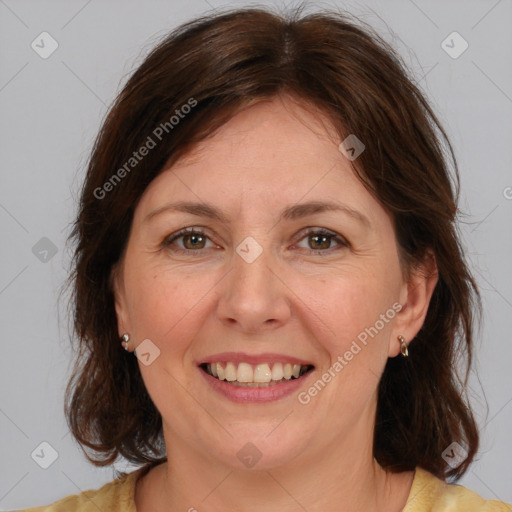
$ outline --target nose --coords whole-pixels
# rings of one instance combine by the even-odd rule
[[[232,266],[225,278],[221,281],[222,287],[217,312],[219,319],[231,328],[236,328],[242,332],[255,333],[278,328],[284,325],[289,319],[291,315],[290,299],[291,293],[279,272],[279,267],[276,263],[270,249],[264,249],[260,255],[252,262],[247,261],[237,253],[234,253]]]

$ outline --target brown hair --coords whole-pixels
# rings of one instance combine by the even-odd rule
[[[430,249],[435,256],[439,277],[423,327],[413,341],[408,359],[389,358],[379,385],[373,454],[380,464],[396,472],[422,467],[441,478],[462,476],[475,456],[479,439],[474,417],[467,403],[466,388],[472,353],[473,313],[480,308],[479,294],[459,246],[456,223],[459,180],[456,160],[447,135],[398,55],[372,28],[346,14],[326,11],[303,15],[301,8],[283,15],[260,9],[236,10],[196,19],[171,32],[149,55],[129,79],[112,106],[95,141],[81,195],[79,211],[71,237],[76,243],[71,277],[73,317],[78,347],[73,373],[66,390],[65,412],[71,431],[90,461],[99,466],[113,463],[120,454],[132,463],[153,465],[165,460],[161,416],[147,393],[135,357],[122,350],[119,339],[110,276],[127,243],[134,210],[147,185],[163,170],[248,104],[285,94],[328,116],[342,139],[354,133],[367,147],[353,165],[361,181],[392,216],[404,264],[409,270],[422,261]],[[450,467],[441,454],[454,441],[466,448],[468,457],[456,468]],[[151,139],[157,145],[142,158],[134,160],[134,153]],[[464,357],[467,364],[464,380],[454,370],[458,357]]]

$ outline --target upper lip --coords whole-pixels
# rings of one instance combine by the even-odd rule
[[[306,366],[314,366],[311,362],[305,360],[297,357],[284,354],[273,353],[249,354],[241,352],[223,352],[208,356],[198,362],[198,366],[208,363],[227,362],[235,362],[237,363],[244,362],[255,365],[266,363],[275,363],[279,362],[283,363],[298,364]]]

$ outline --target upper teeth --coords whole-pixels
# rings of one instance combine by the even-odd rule
[[[253,365],[243,362],[237,364],[233,362],[225,363],[211,363],[207,364],[207,371],[220,380],[235,381],[248,383],[252,382],[259,383],[267,383],[271,381],[279,381],[283,379],[289,380],[293,377],[298,378],[303,367],[299,364],[282,363],[278,362],[272,365],[268,363]]]

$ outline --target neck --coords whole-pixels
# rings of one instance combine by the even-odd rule
[[[322,450],[317,446],[312,446],[307,453],[286,465],[266,470],[240,470],[214,463],[206,456],[193,450],[189,446],[166,442],[168,449],[168,462],[160,467],[159,481],[158,504],[153,509],[164,512],[184,511],[195,512],[218,512],[233,508],[241,512],[261,512],[271,510],[283,512],[336,510],[342,512],[358,512],[403,510],[412,481],[412,474],[394,475],[385,471],[372,456],[373,429],[367,432],[354,428],[350,435],[345,435],[344,439],[336,439]]]

